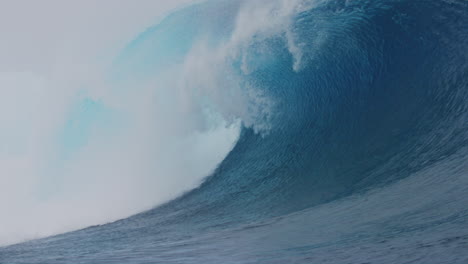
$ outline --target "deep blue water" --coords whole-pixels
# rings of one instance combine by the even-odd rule
[[[468,2],[463,0],[329,0],[325,1],[298,1],[303,4],[288,13],[289,26],[284,30],[275,25],[272,33],[260,31],[243,42],[239,52],[230,53],[222,60],[221,83],[235,83],[242,87],[252,87],[275,102],[271,110],[246,109],[255,113],[250,122],[261,126],[252,125],[245,121],[239,141],[213,174],[199,187],[157,208],[117,222],[26,243],[0,248],[0,263],[394,263],[468,263]],[[179,10],[145,32],[127,47],[116,61],[112,74],[115,82],[133,82],[182,62],[201,39],[213,50],[229,42],[238,29],[239,15],[249,2],[231,0],[206,2]],[[258,1],[258,8],[269,5],[269,1]],[[296,54],[289,41],[300,50]],[[239,48],[227,45],[227,50]]]

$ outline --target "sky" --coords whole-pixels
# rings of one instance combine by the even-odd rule
[[[76,59],[89,57],[89,53],[98,53],[102,56],[112,56],[130,40],[146,28],[154,24],[165,14],[170,10],[194,1],[186,0],[138,0],[134,1],[122,0],[103,0],[99,1],[87,0],[80,1],[66,0],[44,0],[40,1],[24,0],[0,0],[0,29],[2,41],[0,43],[0,71],[23,71],[46,72],[51,70],[64,55]]]

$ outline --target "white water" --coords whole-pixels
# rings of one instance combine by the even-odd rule
[[[176,197],[200,184],[216,167],[232,148],[239,135],[240,122],[261,132],[266,132],[270,129],[268,121],[274,104],[269,97],[254,87],[239,87],[237,82],[225,83],[224,73],[230,69],[222,68],[228,58],[243,58],[242,69],[246,75],[255,70],[255,65],[249,65],[245,51],[255,38],[267,38],[285,32],[290,51],[296,60],[292,67],[297,71],[305,61],[288,28],[291,16],[303,1],[258,1],[244,6],[239,13],[233,33],[229,40],[213,50],[201,41],[195,44],[183,64],[156,74],[144,82],[127,82],[120,86],[108,81],[110,64],[128,42],[158,20],[162,14],[175,7],[192,1],[159,1],[141,0],[137,3],[122,1],[83,1],[71,3],[55,0],[36,2],[10,0],[0,12],[0,29],[6,42],[0,44],[0,246],[74,230],[92,225],[108,223],[151,208]],[[209,97],[211,106],[201,105],[196,98]]]
[[[174,98],[171,105],[158,105],[159,96],[171,90],[155,92],[156,88],[149,85],[136,89],[126,86],[127,93],[119,93],[106,81],[105,73],[111,61],[130,39],[155,22],[162,13],[188,1],[138,1],[138,3],[125,1],[83,1],[70,3],[49,0],[45,1],[3,1],[0,13],[0,28],[3,40],[0,44],[0,246],[73,230],[91,225],[102,224],[129,216],[165,202],[198,185],[222,160],[238,138],[239,123],[230,125],[219,119],[212,118],[202,127],[190,122],[191,114],[180,109],[180,97]]]

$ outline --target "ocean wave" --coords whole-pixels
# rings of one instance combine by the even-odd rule
[[[468,113],[468,5],[465,1],[393,0],[367,1],[338,0],[320,1],[260,1],[209,1],[181,9],[146,31],[130,44],[115,61],[109,79],[126,96],[130,86],[145,87],[153,91],[159,110],[179,112],[175,131],[204,132],[213,124],[239,127],[235,145],[212,174],[194,189],[165,204],[127,219],[43,240],[1,249],[0,254],[9,264],[25,260],[32,263],[41,262],[47,255],[58,256],[68,260],[80,258],[83,263],[102,261],[189,263],[344,263],[402,263],[406,261],[418,263],[463,263],[468,257],[464,249],[468,240],[467,179]],[[435,248],[440,253],[435,256],[431,253]],[[78,239],[78,246],[70,247]]]

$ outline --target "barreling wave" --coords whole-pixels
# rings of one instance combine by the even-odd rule
[[[462,249],[468,240],[467,179],[468,129],[468,2],[452,0],[399,0],[357,1],[348,0],[276,1],[210,1],[185,8],[174,13],[133,41],[116,61],[111,75],[114,83],[156,82],[158,87],[172,87],[170,95],[179,98],[194,120],[222,120],[227,123],[241,122],[242,128],[236,145],[214,172],[197,188],[157,208],[109,225],[99,226],[37,242],[0,249],[0,256],[12,263],[23,258],[31,262],[39,262],[47,255],[39,252],[47,247],[47,254],[71,259],[82,256],[83,262],[110,260],[142,263],[147,260],[171,263],[258,263],[286,262],[293,263],[325,263],[400,262],[403,255],[421,263],[463,263],[468,256]],[[430,248],[451,248],[436,257],[429,256]],[[70,249],[77,238],[82,242]]]

